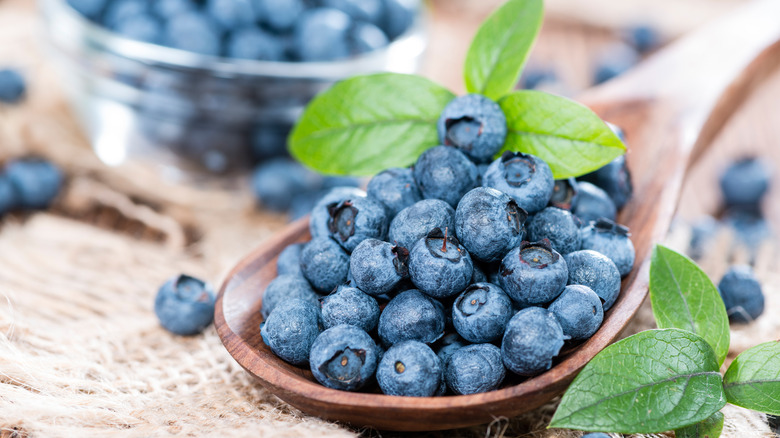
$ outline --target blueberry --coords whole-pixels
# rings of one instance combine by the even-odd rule
[[[303,61],[326,61],[348,57],[350,53],[348,34],[352,21],[350,17],[342,11],[331,8],[317,8],[305,12],[296,19],[296,26],[294,30],[294,45],[297,56]]]
[[[15,208],[18,202],[16,193],[8,178],[4,175],[0,174],[0,218]]]
[[[581,180],[578,184],[578,194],[576,203],[573,205],[572,212],[585,223],[596,220],[602,217],[614,221],[617,214],[617,209],[615,204],[606,192],[600,188],[590,183]]]
[[[351,325],[343,324],[329,328],[321,333],[312,344],[310,354],[310,368],[317,381],[329,388],[350,391],[358,390],[367,384],[373,377],[379,361],[380,349],[367,333],[361,329]]]
[[[437,126],[440,144],[456,147],[473,160],[480,163],[492,161],[494,156],[500,151],[504,144],[507,132],[506,117],[497,103],[480,94],[470,94],[453,99],[444,109],[438,119]]]
[[[559,80],[555,71],[551,68],[544,68],[536,67],[538,68],[527,67],[523,72],[521,79],[521,86],[525,89],[536,89],[545,84],[557,82]]]
[[[383,393],[390,395],[427,397],[434,395],[440,387],[442,379],[442,366],[437,356],[426,344],[415,341],[406,341],[394,345],[386,351],[377,368],[376,377],[379,385]]]
[[[367,191],[369,196],[381,202],[387,209],[390,216],[394,217],[402,210],[423,199],[410,168],[390,168],[379,173],[370,180],[367,187]]]
[[[253,172],[251,182],[253,191],[259,203],[265,208],[279,212],[287,211],[292,203],[293,196],[299,194],[317,189],[322,184],[322,177],[304,167],[296,161],[286,158],[277,158],[266,161],[258,166]]]
[[[280,303],[294,299],[300,299],[314,303],[319,305],[319,295],[313,290],[308,282],[302,277],[294,275],[280,275],[270,282],[264,292],[262,300],[261,314],[265,319]]]
[[[103,18],[103,24],[110,29],[116,29],[124,22],[134,17],[146,14],[148,5],[146,1],[142,0],[120,0],[108,2],[108,6]]]
[[[300,365],[308,362],[311,347],[322,330],[320,310],[318,305],[307,300],[293,299],[279,303],[261,326],[261,334],[263,341],[278,357],[291,364]]]
[[[350,270],[355,286],[372,296],[378,296],[392,291],[400,281],[408,276],[408,263],[409,253],[406,248],[395,246],[389,243],[375,239],[366,239],[359,244],[352,253],[350,260]]]
[[[325,194],[321,198],[315,205],[311,212],[310,223],[309,227],[312,237],[326,237],[330,235],[328,224],[330,217],[328,206],[332,204],[337,204],[347,200],[366,197],[366,193],[359,189],[351,187],[335,187]]]
[[[564,343],[564,336],[562,328],[552,313],[541,307],[530,307],[520,311],[511,318],[502,341],[501,349],[503,361],[507,369],[521,376],[532,376],[549,369],[552,365],[552,359],[557,356]]]
[[[67,2],[72,8],[85,17],[94,21],[100,17],[107,4],[107,0],[67,0]]]
[[[179,49],[206,55],[219,56],[221,48],[221,36],[219,27],[212,22],[210,17],[200,12],[193,11],[172,17],[168,22],[163,43],[168,46]]]
[[[528,215],[510,196],[495,189],[487,187],[479,187],[470,191],[460,200],[455,213],[455,228],[457,236],[470,255],[479,260],[486,262],[491,262],[500,260],[512,249],[518,246],[525,236],[524,224]]]
[[[418,202],[400,211],[393,219],[389,227],[388,240],[396,245],[408,248],[412,248],[416,242],[424,237],[435,228],[455,230],[454,220],[455,212],[451,206],[442,200],[434,199],[427,199]]]
[[[22,99],[26,91],[26,84],[24,78],[17,70],[9,69],[0,69],[0,102],[12,104],[17,103]]]
[[[700,259],[712,246],[716,237],[719,232],[721,225],[716,219],[709,215],[705,215],[695,221],[691,226],[691,235],[689,245],[689,255],[695,260]]]
[[[473,264],[468,252],[462,247],[457,239],[446,229],[435,228],[424,239],[420,239],[411,249],[409,257],[409,274],[412,281],[419,290],[435,298],[443,298],[455,295],[463,291],[470,282],[473,272]]]
[[[389,221],[386,210],[381,203],[369,197],[357,197],[338,203],[333,203],[328,205],[329,214],[328,227],[331,237],[348,252],[352,252],[362,241],[371,238],[382,240],[386,239]]]
[[[183,14],[187,12],[195,9],[195,4],[190,0],[157,0],[153,2],[152,1],[150,6],[152,10],[159,18],[167,21],[168,20],[177,15]]]
[[[285,124],[263,124],[255,127],[251,137],[251,147],[253,157],[257,160],[263,160],[280,156],[285,155],[286,151],[286,140],[290,130],[290,126]]]
[[[502,288],[514,301],[524,307],[545,304],[550,302],[557,298],[566,285],[568,278],[568,271],[566,263],[562,256],[552,248],[549,241],[545,240],[539,242],[524,242],[518,247],[508,253],[501,263],[499,270],[499,281]]]
[[[126,19],[119,23],[115,28],[116,32],[131,39],[155,44],[159,44],[162,40],[163,29],[161,23],[155,18],[145,13],[133,16]]]
[[[527,228],[530,240],[535,241],[540,241],[547,238],[551,243],[553,248],[563,256],[569,253],[580,249],[580,228],[578,222],[572,214],[568,211],[554,207],[548,207],[535,215],[529,222]]]
[[[305,277],[316,290],[323,293],[329,292],[346,281],[349,268],[349,255],[334,241],[327,237],[314,238],[304,246],[301,255],[301,269]]]
[[[275,37],[255,27],[247,27],[232,32],[227,43],[227,56],[232,58],[249,59],[271,61],[280,61],[284,59],[283,48]]]
[[[764,312],[764,297],[760,283],[749,266],[736,265],[730,268],[723,277],[718,285],[719,292],[723,300],[728,314],[731,321],[741,323],[750,323],[759,317]]]
[[[162,326],[167,330],[178,335],[187,336],[199,334],[212,323],[214,315],[215,299],[214,293],[210,286],[198,279],[185,275],[178,275],[165,282],[159,289],[155,299],[154,310]]]
[[[483,269],[476,264],[474,264],[473,267],[473,271],[472,278],[470,282],[471,284],[476,283],[481,283],[488,282],[488,277],[483,270]]]
[[[616,301],[620,291],[621,284],[619,271],[611,259],[601,253],[591,250],[581,250],[567,254],[564,258],[567,264],[569,285],[583,285],[589,287],[601,299],[604,311],[609,310]]]
[[[383,48],[389,44],[387,37],[382,30],[373,24],[367,23],[357,23],[351,28],[349,38],[351,43],[352,53],[356,54],[367,53]]]
[[[477,185],[478,173],[476,166],[461,152],[453,147],[443,146],[438,146],[429,149],[422,153],[413,168],[414,178],[424,198],[429,199],[440,199],[455,207],[462,196]]]
[[[579,285],[568,285],[558,298],[549,305],[548,309],[557,319],[565,336],[573,340],[582,340],[590,338],[599,328],[603,320],[604,312],[599,296],[587,286]]]
[[[723,173],[720,178],[720,185],[724,200],[727,207],[757,207],[765,195],[769,188],[770,180],[770,171],[766,163],[762,159],[754,157],[748,157],[739,160],[731,164]]]
[[[18,207],[26,209],[45,209],[52,203],[61,190],[63,182],[63,175],[60,169],[52,163],[43,159],[31,158],[13,160],[5,166],[5,174],[13,189]]]
[[[277,261],[277,275],[295,275],[302,276],[302,271],[300,266],[301,254],[304,244],[302,243],[294,243],[285,247],[279,255]]]
[[[630,44],[640,53],[646,53],[658,47],[661,43],[661,36],[656,28],[647,24],[642,24],[631,27],[626,33],[626,36],[629,44]]]
[[[324,327],[328,328],[343,324],[349,324],[358,327],[367,332],[371,332],[378,325],[380,313],[380,309],[376,299],[366,294],[362,291],[354,287],[342,285],[334,292],[323,298],[321,308]]]
[[[757,250],[765,241],[771,237],[771,232],[767,223],[759,211],[752,211],[749,209],[732,209],[725,212],[722,219],[723,223],[732,228],[736,236],[736,243],[749,249],[750,253],[754,257]]]
[[[452,314],[453,324],[457,332],[465,339],[471,342],[478,343],[492,342],[502,336],[508,322],[514,314],[511,299],[498,286],[488,283],[478,283],[470,286],[461,294],[457,297],[452,306]]]
[[[582,240],[582,249],[590,249],[602,253],[614,262],[620,273],[621,277],[627,275],[631,270],[634,264],[635,256],[635,252],[633,244],[629,237],[631,236],[628,228],[617,224],[607,219],[601,218],[582,228],[581,232]]]
[[[446,364],[449,357],[457,350],[471,344],[456,333],[450,333],[441,338],[437,346],[436,353],[442,364]]]
[[[322,6],[340,10],[349,15],[353,19],[373,23],[378,22],[382,12],[382,0],[320,0]]]
[[[571,211],[576,202],[578,196],[579,190],[577,181],[573,178],[555,180],[552,194],[549,205],[555,207],[570,211]]]
[[[414,340],[430,344],[442,337],[445,324],[444,308],[439,302],[414,289],[400,293],[388,303],[379,318],[378,331],[379,336],[384,345],[391,345],[408,340]]]
[[[602,189],[609,197],[613,202],[617,209],[622,208],[631,198],[633,191],[630,175],[626,162],[625,155],[621,155],[597,170],[581,177],[580,180],[591,183]]]
[[[410,28],[419,7],[419,0],[384,0],[385,6],[381,24],[389,39],[393,40],[400,36]]]
[[[445,364],[444,378],[448,387],[457,394],[473,394],[491,391],[497,389],[503,381],[506,371],[502,362],[501,350],[493,344],[476,344],[460,348],[451,355]]]
[[[491,164],[484,176],[483,185],[494,188],[511,196],[519,206],[531,214],[535,213],[543,209],[548,203],[553,193],[554,181],[550,168],[544,161],[534,156],[520,153],[506,152]]]
[[[246,26],[253,26],[255,15],[251,4],[249,0],[207,0],[205,6],[205,11],[211,16],[213,21],[220,26],[226,31],[230,31],[236,29]]]
[[[639,60],[638,53],[631,47],[625,44],[614,44],[607,49],[604,55],[601,56],[597,63],[593,79],[594,85],[598,85],[622,74],[634,66]]]

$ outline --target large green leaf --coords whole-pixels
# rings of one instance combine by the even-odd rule
[[[436,123],[442,110],[455,97],[451,92],[429,80],[418,76],[388,73],[354,77],[337,83],[311,101],[298,121],[289,139],[290,151],[295,158],[312,169],[328,174],[347,175],[371,175],[390,167],[401,167],[411,165],[424,150],[439,144]]]
[[[591,360],[575,379],[566,392],[551,422],[551,427],[624,433],[655,433],[684,427],[700,422],[721,409],[726,403],[717,360],[709,344],[695,334],[680,329],[660,329],[642,332],[608,346]]]
[[[467,54],[464,69],[464,77],[467,90],[472,93],[480,93],[496,101],[513,89],[518,80],[523,67],[541,26],[543,15],[543,0],[510,0],[492,14],[481,26],[473,40]]]
[[[780,415],[780,341],[771,341],[754,347],[743,352],[730,365],[724,377],[724,386],[728,402],[743,407],[775,415]]]
[[[679,429],[675,431],[675,438],[719,438],[722,432],[724,421],[724,415],[720,412],[716,412],[715,414],[700,422],[690,426]]]
[[[690,331],[697,334],[710,343],[718,359],[718,363],[722,364],[728,352],[730,339],[728,318],[725,307],[716,287],[705,273],[689,258],[661,245],[656,245],[652,255],[649,284],[652,307],[657,325],[661,328],[677,328]]]
[[[594,113],[588,108],[569,99],[538,91],[518,91],[507,95],[498,102],[506,116],[508,130],[504,150],[528,153],[540,157],[549,165],[556,179],[580,176],[600,168],[625,152],[625,146],[615,133]]]

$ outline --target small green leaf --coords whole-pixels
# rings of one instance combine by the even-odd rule
[[[717,412],[708,418],[700,422],[690,426],[675,430],[675,438],[719,438],[722,432],[724,421],[724,417],[721,412]]]
[[[660,329],[644,331],[608,346],[593,358],[575,379],[566,392],[551,422],[551,427],[623,433],[656,433],[692,425],[707,418],[725,405],[725,396],[716,358],[709,344],[695,334],[680,329]]]
[[[613,131],[594,113],[588,108],[569,99],[538,91],[518,91],[507,95],[498,102],[506,116],[508,132],[504,150],[528,153],[539,157],[548,163],[556,179],[580,176],[600,168],[625,152],[625,146]]]
[[[774,415],[780,415],[780,341],[771,341],[754,347],[743,352],[732,362],[724,377],[724,385],[727,399],[729,403],[746,408],[755,410]]]
[[[401,167],[411,165],[423,151],[439,144],[436,123],[443,108],[455,97],[450,91],[431,81],[420,76],[389,73],[381,73],[354,77],[337,83],[314,98],[304,111],[289,138],[290,151],[295,158],[309,167],[325,174],[350,175],[371,175],[390,167]]]
[[[466,89],[471,93],[480,93],[496,101],[513,89],[518,80],[523,67],[541,26],[543,15],[543,0],[510,0],[493,13],[480,27],[467,53],[464,71]]]
[[[677,328],[690,331],[700,336],[711,344],[718,359],[718,363],[722,364],[727,355],[730,341],[729,324],[725,306],[716,287],[705,273],[689,258],[661,245],[656,245],[651,259],[649,288],[654,317],[659,328]]]

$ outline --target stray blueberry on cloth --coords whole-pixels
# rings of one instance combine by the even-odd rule
[[[325,329],[315,340],[311,347],[309,362],[312,373],[318,382],[329,388],[350,391],[358,390],[367,384],[373,377],[379,361],[380,349],[369,335],[361,329],[351,325],[344,324]]]
[[[704,256],[714,243],[714,240],[722,226],[716,219],[709,215],[705,215],[695,221],[691,226],[691,236],[689,244],[689,254],[695,261]]]
[[[321,303],[322,320],[325,328],[330,328],[342,324],[348,324],[358,327],[367,332],[371,331],[378,326],[380,310],[377,300],[357,288],[345,285],[338,287],[336,291],[322,298]]]
[[[322,237],[313,239],[305,245],[301,253],[301,269],[305,278],[308,280],[314,289],[322,293],[328,293],[346,281],[349,269],[349,255],[333,240],[327,237]]]
[[[456,147],[474,161],[480,163],[492,161],[494,156],[500,151],[504,144],[507,132],[506,117],[497,103],[480,94],[470,94],[463,96],[457,97],[448,103],[442,112],[437,123],[439,142],[443,145]]]
[[[443,376],[442,364],[437,356],[428,345],[417,341],[405,341],[394,345],[386,351],[377,368],[376,375],[377,381],[383,393],[389,395],[427,397],[436,394],[440,387]]]
[[[616,301],[620,291],[621,281],[620,273],[614,263],[606,256],[596,251],[590,250],[580,250],[566,255],[564,258],[567,264],[569,278],[568,285],[583,285],[589,287],[601,299],[604,311],[609,310]]]
[[[603,217],[613,221],[615,220],[617,213],[617,209],[615,204],[606,192],[600,188],[588,182],[582,181],[578,183],[578,194],[576,203],[573,205],[572,212],[574,214],[585,223],[596,220]]]
[[[319,200],[311,210],[311,214],[309,227],[312,237],[328,237],[330,234],[328,223],[330,215],[328,206],[332,204],[338,204],[344,201],[353,199],[366,197],[366,193],[358,188],[352,187],[334,187]]]
[[[540,241],[547,238],[551,243],[553,248],[562,255],[579,250],[581,244],[580,229],[578,222],[569,211],[554,207],[548,207],[537,213],[529,222],[527,227],[529,240],[534,241]]]
[[[429,199],[440,199],[446,202],[452,207],[456,207],[461,198],[470,190],[477,186],[478,172],[475,164],[466,157],[462,152],[455,148],[446,146],[437,146],[426,150],[421,154],[413,168],[414,178],[424,198]]]
[[[400,211],[391,222],[388,234],[388,241],[408,249],[413,247],[415,243],[426,236],[431,231],[436,228],[455,230],[454,222],[455,210],[444,201],[436,199],[427,199],[418,202]]]
[[[300,265],[301,254],[304,244],[302,243],[295,243],[289,245],[282,250],[277,259],[277,275],[288,275],[286,274],[302,276],[303,274]]]
[[[485,343],[466,346],[455,351],[444,364],[444,378],[448,388],[457,394],[473,394],[491,391],[497,389],[503,381],[506,374],[501,355],[501,350],[494,345]]]
[[[512,249],[518,246],[524,238],[524,224],[528,215],[511,197],[495,189],[488,187],[478,187],[468,192],[460,201],[455,212],[455,230],[459,240],[473,258],[486,262],[492,262],[500,260]]]
[[[452,321],[457,333],[470,342],[479,343],[492,342],[502,336],[509,321],[514,313],[511,299],[497,286],[490,283],[477,283],[471,285],[461,294],[457,297],[452,306]]]
[[[547,308],[557,319],[565,336],[573,340],[582,340],[590,338],[600,327],[604,317],[602,305],[599,296],[587,286],[579,285],[568,285],[558,298]]]
[[[718,289],[723,300],[728,314],[731,321],[741,323],[750,323],[760,316],[764,310],[765,301],[761,286],[752,270],[749,266],[738,265],[730,268],[722,278],[718,285]]]
[[[617,224],[605,218],[601,218],[582,228],[581,232],[582,240],[582,249],[590,249],[602,253],[614,262],[620,273],[621,277],[627,275],[631,270],[634,264],[635,256],[635,251],[628,228]]]
[[[558,355],[565,339],[562,329],[555,316],[546,309],[538,307],[530,307],[520,311],[512,317],[508,324],[501,346],[502,358],[507,369],[521,376],[532,376],[549,369],[552,365],[552,359]]]
[[[409,274],[412,281],[419,290],[435,298],[444,298],[458,294],[468,286],[473,274],[473,263],[468,253],[454,236],[449,231],[436,228],[429,233],[424,239],[420,239],[411,249],[409,257]]]
[[[199,334],[212,323],[214,315],[215,297],[213,290],[209,285],[198,279],[185,275],[177,275],[164,283],[159,289],[155,299],[154,310],[162,326],[167,330],[177,335],[188,336]]]
[[[320,296],[313,290],[308,282],[302,277],[294,275],[280,275],[271,281],[265,290],[262,299],[261,314],[265,319],[279,303],[293,299],[300,299],[318,304]]]
[[[494,188],[511,196],[519,206],[531,214],[538,212],[548,205],[553,193],[554,183],[553,175],[547,163],[537,157],[521,153],[505,152],[502,156],[491,163],[483,178],[483,185]]]
[[[5,167],[4,172],[15,193],[16,206],[25,209],[44,209],[50,206],[62,188],[63,180],[62,171],[54,164],[46,160],[35,158],[25,158],[11,161]]]
[[[407,168],[390,168],[379,173],[370,180],[367,187],[367,192],[369,196],[381,202],[388,210],[390,217],[394,217],[402,210],[422,200],[422,195],[419,190],[413,176],[411,169]]]
[[[523,307],[546,304],[554,300],[563,290],[568,280],[568,270],[564,258],[552,248],[549,241],[544,240],[539,242],[524,242],[505,256],[501,263],[499,270],[499,280],[501,288],[514,301]]]
[[[723,173],[720,178],[720,185],[724,200],[727,207],[735,207],[752,208],[757,209],[761,201],[769,188],[770,180],[770,171],[767,165],[762,159],[755,157],[747,157],[739,160],[731,164]]]
[[[399,294],[388,303],[379,318],[378,335],[384,345],[392,345],[402,341],[414,340],[430,344],[442,337],[445,325],[444,307],[440,303],[417,290],[409,290]]]
[[[335,203],[328,205],[329,214],[328,227],[331,237],[348,252],[350,253],[363,241],[370,238],[381,240],[386,238],[390,220],[384,207],[381,203],[371,198],[366,197],[349,199],[337,204]]]
[[[296,365],[300,365],[308,362],[311,346],[321,332],[321,317],[319,305],[306,300],[292,299],[278,304],[260,327],[263,341],[277,356],[289,363]]]
[[[395,246],[387,242],[375,239],[366,239],[357,246],[350,257],[350,273],[355,285],[369,295],[378,296],[392,291],[400,281],[408,276],[408,263],[409,253],[406,248]]]

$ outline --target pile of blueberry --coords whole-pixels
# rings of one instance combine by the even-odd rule
[[[0,70],[0,102],[7,104],[15,104],[21,101],[25,94],[26,90],[26,84],[23,76],[16,69],[5,68]]]
[[[326,61],[344,58],[380,49],[405,32],[412,23],[418,7],[418,0],[139,0],[67,0],[70,5],[87,18],[129,38],[212,56],[273,61]]]
[[[50,206],[60,191],[63,183],[63,175],[60,169],[51,162],[37,158],[21,158],[8,162],[0,171],[0,217],[11,211],[18,210],[42,210]]]
[[[508,370],[520,376],[532,376],[549,369],[565,342],[582,342],[595,333],[619,295],[621,279],[633,268],[634,250],[627,228],[613,223],[617,205],[624,205],[632,190],[623,158],[580,180],[555,181],[547,164],[536,156],[507,152],[494,160],[506,140],[506,119],[497,104],[483,96],[473,94],[454,99],[443,112],[437,125],[441,144],[425,151],[411,168],[392,168],[379,173],[368,184],[367,193],[353,187],[334,188],[315,205],[310,219],[311,242],[287,246],[277,260],[278,275],[263,292],[261,334],[266,345],[283,360],[300,366],[308,363],[315,378],[326,387],[344,390],[359,390],[375,379],[384,394],[420,396],[479,393],[499,388]]]

